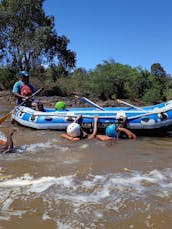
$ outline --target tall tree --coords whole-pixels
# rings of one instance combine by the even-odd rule
[[[161,65],[160,63],[155,63],[151,65],[151,73],[156,76],[159,77],[165,77],[166,76],[166,72],[165,71]]]
[[[161,99],[165,101],[166,99],[164,95],[165,90],[167,85],[168,79],[168,78],[165,71],[161,65],[160,63],[155,63],[151,65],[151,72],[153,76],[154,74],[156,81],[157,79],[157,83],[159,87],[159,92]]]
[[[54,28],[54,17],[46,16],[43,10],[43,6],[44,0],[0,0],[0,50],[1,66],[4,65],[9,64],[17,70],[22,69],[30,70],[32,68],[36,68],[40,64],[58,64],[66,71],[70,70],[71,68],[75,67],[76,58],[76,54],[72,51],[66,48],[70,40],[63,36],[58,36]]]

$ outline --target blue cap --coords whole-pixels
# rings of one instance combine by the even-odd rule
[[[17,74],[22,77],[23,76],[28,77],[29,76],[29,72],[25,71],[21,71]]]
[[[105,132],[106,135],[110,137],[117,137],[117,133],[115,124],[111,124],[107,126]]]

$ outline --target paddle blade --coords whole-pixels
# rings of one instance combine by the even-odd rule
[[[116,99],[117,103],[121,103],[121,100],[120,99]]]
[[[4,122],[5,120],[11,116],[12,112],[11,110],[10,112],[5,115],[4,116],[0,118],[0,124]]]

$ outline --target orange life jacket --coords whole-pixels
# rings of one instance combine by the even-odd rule
[[[6,141],[1,139],[0,140],[0,145],[5,145],[6,143]]]
[[[21,95],[25,96],[29,96],[32,95],[32,92],[29,86],[27,85],[23,85],[20,91]]]

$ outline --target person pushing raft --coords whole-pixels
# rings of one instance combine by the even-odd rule
[[[107,126],[105,131],[105,135],[96,135],[96,138],[103,141],[110,140],[116,138],[121,138],[136,139],[136,135],[126,128],[118,126],[115,125],[115,124],[111,124]]]
[[[114,138],[121,138],[136,139],[136,135],[126,128],[118,126],[114,125],[116,124],[111,124],[106,127],[105,135],[103,135],[97,134],[97,130],[98,116],[95,116],[94,118],[93,133],[90,135],[89,135],[85,132],[83,130],[79,124],[82,118],[82,115],[79,115],[67,128],[66,133],[62,134],[61,137],[68,140],[75,141],[79,140],[83,138],[86,138],[90,140],[94,138],[96,138],[103,141],[110,140]]]
[[[97,126],[98,116],[94,117],[94,124],[93,133],[90,135],[89,135],[84,131],[80,125],[81,124],[79,124],[82,119],[82,115],[79,115],[67,128],[67,132],[61,135],[62,138],[73,141],[77,141],[83,138],[87,138],[89,140],[93,139],[96,135],[97,131]]]

